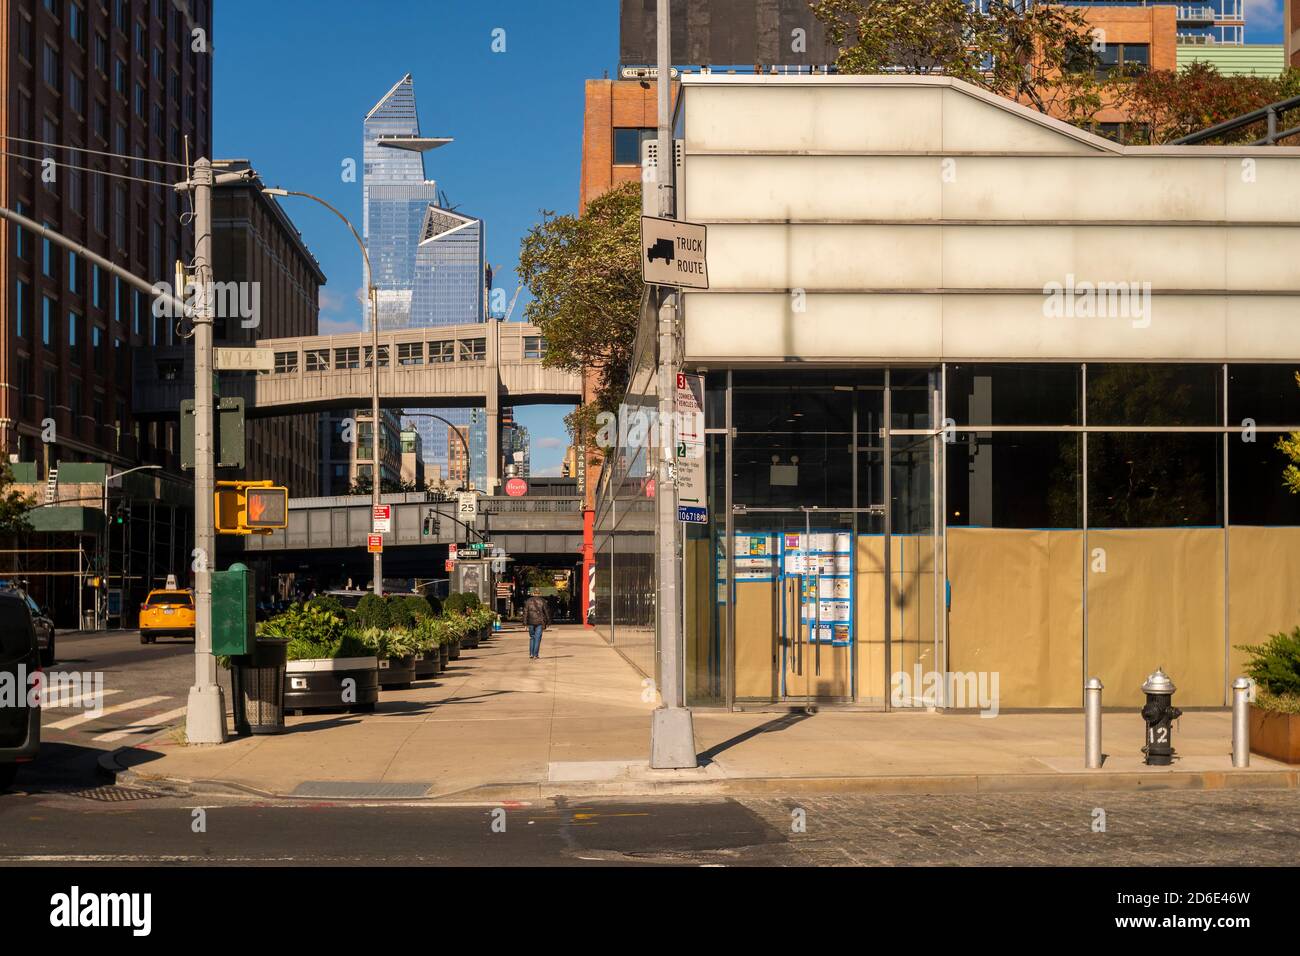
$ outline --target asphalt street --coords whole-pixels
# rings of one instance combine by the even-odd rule
[[[60,635],[56,671],[102,676],[102,713],[90,715],[69,695],[43,711],[43,747],[38,761],[21,769],[13,792],[0,795],[0,865],[152,863],[256,865],[620,865],[643,866],[865,865],[1292,866],[1300,859],[1300,793],[1293,791],[1169,791],[1036,794],[658,798],[461,805],[320,802],[186,797],[114,784],[97,771],[99,755],[180,723],[192,674],[192,643],[182,640],[142,646],[135,631]]]
[[[59,633],[56,643],[56,661],[49,671],[51,697],[42,710],[42,747],[37,761],[20,769],[16,786],[75,788],[100,785],[103,781],[96,771],[99,755],[182,722],[189,688],[193,681],[193,642],[187,639],[161,638],[157,644],[142,645],[136,630]],[[88,709],[96,688],[103,688],[99,714]],[[57,687],[58,675],[74,678],[72,683]]]
[[[1152,792],[919,796],[842,796],[691,799],[677,798],[541,802],[537,804],[432,806],[250,801],[177,797],[105,784],[88,790],[20,790],[0,797],[0,865],[64,864],[341,865],[581,866],[585,865],[788,866],[899,865],[960,866],[1293,866],[1300,857],[1300,796],[1284,791]]]

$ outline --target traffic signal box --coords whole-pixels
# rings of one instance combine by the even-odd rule
[[[258,481],[218,481],[214,495],[214,517],[216,533],[237,535],[264,534],[287,527],[288,503],[288,488],[273,485],[270,480]]]
[[[234,563],[225,571],[214,571],[211,575],[212,613],[212,654],[219,656],[233,656],[251,654],[254,648],[255,616],[255,577],[253,571],[241,563]]]

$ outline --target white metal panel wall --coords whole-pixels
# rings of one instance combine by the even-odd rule
[[[999,359],[1279,360],[1300,355],[1300,256],[1296,255],[1300,209],[1300,149],[1123,149],[948,79],[863,77],[709,78],[684,84],[684,217],[709,224],[710,292],[685,295],[686,354],[690,360]],[[1049,315],[1042,289],[1073,276],[1076,282],[1151,283],[1151,321]]]

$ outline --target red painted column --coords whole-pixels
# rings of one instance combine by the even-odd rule
[[[594,547],[594,510],[586,509],[583,514],[582,576],[581,589],[582,598],[581,602],[583,626],[592,627],[590,620],[590,612],[594,586],[595,572]]]

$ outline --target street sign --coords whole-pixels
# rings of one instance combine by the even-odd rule
[[[449,573],[454,571],[455,567],[455,561],[449,559],[445,561],[445,571]]]
[[[454,542],[448,545],[448,560],[453,561],[457,560],[458,550],[458,546]]]
[[[507,480],[505,484],[505,489],[508,496],[515,497],[521,497],[526,495],[528,491],[528,482],[522,478],[514,477]]]
[[[391,505],[373,505],[372,512],[373,526],[372,530],[376,533],[382,534],[387,533],[391,533]]]
[[[688,373],[677,373],[674,399],[675,425],[673,465],[677,490],[678,520],[687,523],[708,523],[703,412],[703,375]]]
[[[642,258],[643,281],[647,284],[699,289],[709,289],[706,258],[707,233],[706,226],[643,215],[641,220]]]
[[[245,399],[237,397],[214,399],[214,434],[218,441],[216,468],[243,468],[245,464]],[[180,405],[181,470],[193,470],[195,462],[194,400],[185,398]]]
[[[270,372],[274,370],[275,353],[272,349],[250,348],[216,347],[214,351],[214,366],[217,371],[261,371]]]
[[[472,521],[476,519],[478,515],[478,498],[476,494],[469,492],[458,494],[458,517],[463,521]]]
[[[367,549],[369,553],[382,553],[384,549],[383,546],[383,534],[369,534],[367,537]]]

